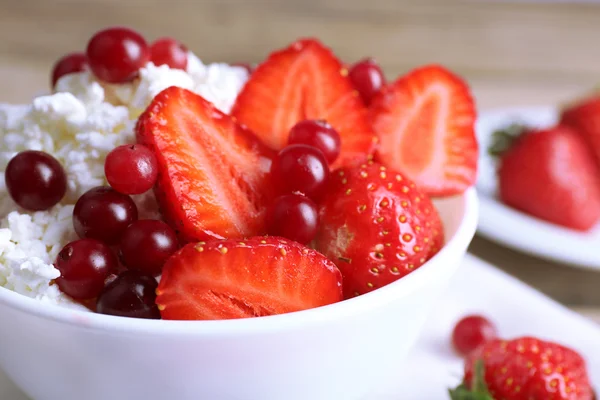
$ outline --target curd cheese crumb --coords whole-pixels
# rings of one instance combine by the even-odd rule
[[[170,86],[178,86],[196,92],[211,102],[219,109],[225,113],[229,113],[240,91],[248,78],[248,73],[244,68],[232,66],[224,63],[204,64],[191,51],[188,55],[188,66],[186,71],[170,68],[166,65],[158,66],[150,63],[139,71],[139,77],[130,84],[111,84],[96,82],[90,70],[64,76],[57,82],[56,91],[68,92],[85,101],[92,96],[90,87],[94,84],[102,86],[106,101],[114,105],[120,105],[128,108],[131,118],[135,119],[142,113],[156,95]]]
[[[70,93],[57,93],[53,95],[35,98],[32,105],[18,107],[7,105],[0,105],[0,123],[3,115],[6,122],[0,125],[0,170],[4,171],[11,158],[19,152],[25,150],[39,150],[51,154],[61,163],[67,175],[67,192],[64,202],[75,202],[83,193],[91,188],[105,183],[103,162],[108,152],[118,145],[133,142],[133,128],[134,122],[130,120],[127,108],[103,102],[103,95],[96,98],[94,102],[85,103]],[[8,193],[4,190],[0,195],[0,203],[7,201]],[[17,119],[11,114],[18,115]]]
[[[80,307],[71,299],[60,291],[56,285],[49,283],[61,275],[52,264],[64,244],[77,238],[73,229],[71,217],[73,205],[57,205],[48,211],[29,214],[22,214],[16,211],[9,213],[7,217],[2,220],[0,227],[0,285],[23,295],[42,301]]]
[[[76,239],[72,223],[72,210],[77,199],[90,188],[106,184],[104,173],[104,160],[108,152],[118,145],[132,142],[134,121],[129,118],[129,112],[126,107],[113,105],[104,101],[104,89],[92,81],[85,97],[79,98],[70,93],[59,93],[34,99],[31,105],[18,106],[0,105],[0,218],[0,285],[19,293],[45,302],[75,306],[79,306],[60,291],[52,282],[60,272],[52,265],[58,253],[66,243]],[[4,170],[14,155],[23,150],[40,150],[53,155],[62,165],[67,176],[67,192],[61,203],[48,211],[29,213],[17,206],[8,194],[4,178]],[[143,209],[141,203],[140,214],[152,214]]]

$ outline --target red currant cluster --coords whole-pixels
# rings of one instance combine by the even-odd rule
[[[81,239],[67,244],[58,255],[55,265],[61,274],[56,283],[62,291],[77,300],[88,303],[92,299],[97,298],[96,308],[99,313],[144,318],[160,318],[154,302],[157,283],[153,276],[160,274],[164,263],[180,247],[176,234],[165,222],[157,220],[138,220],[138,211],[136,205],[129,195],[144,193],[153,187],[157,178],[158,168],[155,156],[146,146],[136,144],[117,147],[108,154],[105,163],[105,175],[111,187],[105,186],[93,188],[82,195],[75,204],[73,215],[74,230]],[[36,151],[25,151],[16,155],[9,163],[5,172],[6,185],[9,193],[17,204],[30,211],[45,211],[57,204],[66,193],[66,176],[63,168],[57,160],[47,153]],[[120,255],[120,261],[115,254],[115,250]]]
[[[89,68],[99,80],[109,83],[127,83],[136,77],[140,68],[151,62],[157,66],[167,65],[171,68],[185,70],[187,67],[188,49],[176,40],[171,38],[161,38],[155,41],[149,46],[141,34],[131,29],[123,27],[113,27],[98,32],[89,40],[85,53],[79,52],[68,54],[57,61],[52,69],[51,81],[53,89],[60,77],[68,74],[82,71]]]
[[[76,232],[81,239],[70,243],[64,247],[57,258],[56,267],[62,275],[55,281],[63,292],[78,300],[86,300],[97,298],[96,308],[99,313],[142,318],[161,318],[155,303],[156,281],[153,277],[160,274],[165,261],[180,247],[176,234],[165,222],[157,220],[139,220],[137,207],[129,195],[144,193],[152,188],[156,182],[158,171],[157,161],[151,150],[141,144],[118,146],[107,155],[105,163],[105,175],[111,187],[104,186],[93,188],[81,196],[76,203],[73,212],[73,224]],[[119,260],[114,256],[112,245],[118,250]]]
[[[316,204],[320,199],[326,187],[329,176],[329,165],[333,163],[340,154],[341,142],[339,133],[325,121],[304,120],[298,123],[291,129],[287,146],[278,153],[271,170],[274,182],[281,196],[275,199],[268,212],[267,221],[269,234],[285,237],[306,245],[315,238],[318,226],[318,212]],[[370,104],[372,98],[380,89],[385,82],[383,71],[375,61],[367,58],[352,65],[349,71],[349,77],[365,104]]]
[[[338,132],[325,121],[304,120],[298,123],[291,129],[287,146],[278,153],[271,168],[272,177],[280,195],[274,201],[268,211],[267,221],[269,234],[288,238],[303,244],[309,243],[316,235],[318,224],[318,212],[316,203],[324,193],[329,177],[329,164],[334,162],[341,152],[341,141]]]

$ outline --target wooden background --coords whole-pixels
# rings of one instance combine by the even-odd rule
[[[442,63],[466,77],[471,84],[480,110],[498,106],[561,103],[600,83],[600,4],[546,2],[419,0],[409,1],[387,0],[25,0],[0,0],[0,101],[21,102],[48,88],[49,72],[53,62],[64,53],[83,49],[92,33],[109,25],[129,25],[143,32],[150,39],[167,35],[180,39],[205,61],[260,61],[273,49],[284,46],[300,36],[318,36],[345,60],[350,62],[368,55],[378,59],[390,80],[420,64],[432,62]],[[529,257],[476,238],[471,247],[472,252],[506,270],[565,304],[600,321],[600,274],[575,269]]]

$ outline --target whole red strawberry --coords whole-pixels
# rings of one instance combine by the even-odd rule
[[[593,395],[583,358],[573,350],[558,344],[531,337],[523,337],[507,341],[499,339],[492,340],[476,350],[465,361],[465,374],[464,383],[450,393],[452,400],[492,400],[496,399],[515,400],[593,400]]]
[[[320,226],[315,243],[316,248],[336,263],[344,278],[344,294],[346,298],[366,293],[390,283],[417,269],[436,253],[444,242],[441,220],[430,199],[406,176],[371,161],[359,166],[342,168],[333,172],[330,185],[319,212]]]
[[[496,144],[491,152],[500,156],[500,164],[498,172],[500,199],[507,205],[544,220],[573,229],[585,231],[594,226],[600,218],[600,173],[589,149],[579,134],[570,128],[561,125],[547,129],[536,131],[528,131],[524,128],[514,126],[502,131],[495,132]]]

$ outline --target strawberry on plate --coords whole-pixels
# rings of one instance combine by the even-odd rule
[[[432,65],[416,69],[380,90],[371,103],[370,112],[373,127],[379,138],[378,160],[389,167],[402,172],[412,179],[418,186],[431,196],[448,196],[462,193],[475,182],[477,171],[478,147],[474,129],[474,125],[476,114],[474,101],[465,82],[449,71],[440,66]]]
[[[276,150],[280,150],[287,144],[290,130],[297,122],[308,119],[315,120],[325,120],[340,134],[342,145],[341,153],[334,166],[340,166],[358,159],[363,160],[373,152],[375,139],[368,117],[368,111],[349,79],[347,70],[332,52],[315,39],[304,39],[296,42],[284,49],[275,52],[264,62],[257,67],[239,95],[231,113],[240,122],[256,133],[267,145]]]
[[[600,166],[600,95],[595,95],[581,100],[570,106],[564,109],[561,115],[561,123],[569,126],[577,130],[584,138],[594,153],[597,161]]]
[[[496,399],[515,400],[593,400],[593,394],[583,358],[573,350],[558,344],[531,337],[523,337],[511,340],[493,339],[480,347],[468,356],[465,365],[464,383],[450,393],[452,400],[492,400]]]
[[[273,152],[261,143],[251,132],[235,123],[229,116],[222,113],[209,102],[197,94],[178,87],[170,87],[158,94],[139,120],[136,128],[137,140],[151,148],[157,158],[159,173],[155,190],[159,204],[167,222],[176,230],[182,240],[187,241],[215,238],[231,238],[251,236],[264,233],[266,208],[270,201],[271,185],[269,181],[269,173]]]
[[[569,127],[559,125],[545,130],[529,131],[525,127],[512,126],[494,133],[496,141],[490,152],[500,157],[498,172],[499,198],[507,205],[541,219],[576,230],[586,231],[593,227],[600,219],[600,173],[590,150],[586,145],[580,135]]]
[[[166,262],[157,292],[157,303],[163,319],[192,320],[227,319],[266,316],[304,310],[342,301],[341,274],[335,265],[321,254],[296,242],[276,237],[255,237],[244,240],[227,240],[193,243],[188,244]]]
[[[346,167],[333,171],[330,186],[319,210],[320,227],[315,242],[316,248],[336,263],[344,278],[344,296],[348,298],[369,292],[399,279],[418,268],[436,253],[443,241],[443,231],[440,218],[430,200],[410,179],[379,164],[370,161],[365,164],[354,167]]]

